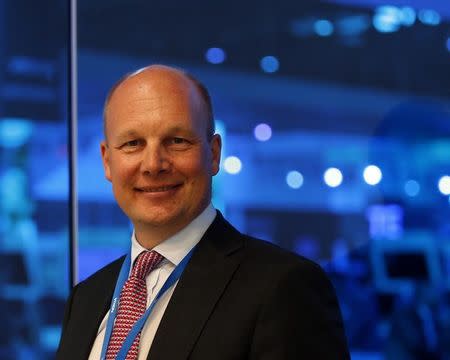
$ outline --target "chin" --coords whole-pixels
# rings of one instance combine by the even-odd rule
[[[137,222],[146,225],[153,227],[157,227],[174,226],[182,221],[180,214],[176,213],[178,214],[156,214],[151,216],[147,216],[137,217]]]

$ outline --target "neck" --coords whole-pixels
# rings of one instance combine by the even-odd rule
[[[135,226],[135,233],[136,239],[140,245],[149,250],[153,249],[155,247],[180,231],[183,228],[177,229],[179,228],[169,230],[167,229],[161,229],[155,228],[149,229],[145,227],[141,226]]]
[[[160,225],[162,226],[139,223],[134,223],[135,234],[136,238],[140,245],[149,250],[150,250],[174,235],[179,232],[187,226],[193,219],[192,220],[185,222],[174,224],[175,223],[170,224]],[[198,216],[197,214],[194,218]]]
[[[153,249],[155,247],[174,235],[179,232],[186,227],[204,211],[207,207],[209,203],[202,208],[198,210],[190,220],[185,220],[181,222],[173,222],[169,224],[159,225],[152,224],[139,222],[133,222],[135,233],[136,238],[140,245],[149,250]]]

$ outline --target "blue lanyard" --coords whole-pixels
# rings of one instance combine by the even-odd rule
[[[140,319],[133,325],[120,350],[117,355],[116,360],[124,360],[135,339],[143,327],[158,300],[170,287],[178,281],[192,255],[195,248],[195,246],[181,261],[172,272],[148,308]],[[105,360],[108,346],[111,337],[114,324],[118,309],[118,303],[121,291],[128,278],[131,264],[131,254],[129,251],[122,265],[116,285],[111,303],[109,316],[105,332],[105,336],[102,349],[101,360]]]

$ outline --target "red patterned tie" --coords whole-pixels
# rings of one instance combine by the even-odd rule
[[[146,309],[147,296],[146,277],[162,260],[164,257],[155,251],[144,251],[136,259],[130,276],[126,282],[122,290],[120,295],[118,311],[108,348],[106,358],[108,360],[115,360],[118,353],[126,337],[134,324],[144,313]],[[126,360],[133,360],[137,359],[139,342],[140,338],[140,332],[134,340],[132,345],[126,356]]]

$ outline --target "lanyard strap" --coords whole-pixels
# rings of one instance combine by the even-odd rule
[[[136,321],[123,343],[121,348],[117,355],[116,360],[125,360],[127,354],[132,345],[134,340],[142,329],[146,321],[150,315],[156,303],[167,290],[178,281],[191,257],[195,247],[189,251],[189,252],[174,269],[148,308],[140,319]],[[131,262],[131,254],[129,251],[122,265],[116,285],[111,303],[109,316],[105,332],[105,336],[102,349],[101,360],[105,360],[108,346],[112,333],[114,324],[118,310],[118,303],[121,291],[128,278]]]

